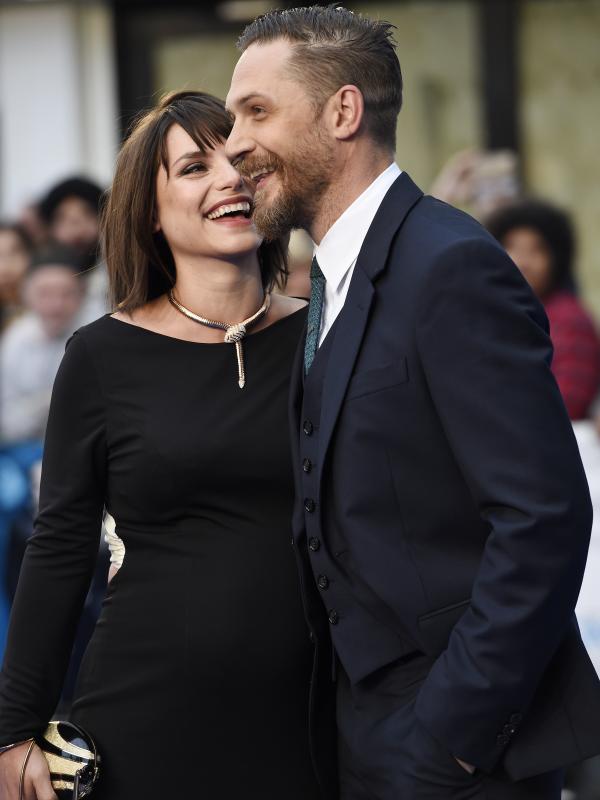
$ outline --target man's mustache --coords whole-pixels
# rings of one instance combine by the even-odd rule
[[[283,165],[280,160],[271,156],[266,158],[250,157],[242,159],[235,164],[238,171],[244,178],[251,179],[251,176],[260,173],[272,172],[278,169],[282,169]]]

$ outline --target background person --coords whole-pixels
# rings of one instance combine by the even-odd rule
[[[26,312],[10,326],[0,341],[0,439],[4,444],[43,439],[49,407],[52,387],[67,341],[73,332],[84,297],[84,287],[79,277],[81,266],[76,254],[68,249],[53,246],[37,254],[28,268],[23,283],[23,299]]]
[[[73,249],[81,260],[87,286],[85,302],[80,314],[79,325],[88,324],[108,311],[108,278],[105,264],[100,260],[99,245],[100,215],[103,192],[102,188],[85,177],[74,177],[62,181],[51,188],[38,204],[39,211],[46,224],[49,238],[57,243]]]
[[[552,368],[570,417],[574,421],[586,418],[600,386],[600,340],[592,319],[577,295],[573,263],[575,255],[575,237],[570,219],[563,211],[545,201],[529,199],[503,207],[487,218],[486,226],[512,258],[543,305],[549,320],[553,351]]]
[[[31,240],[23,227],[17,223],[5,221],[0,222],[0,333],[22,310],[22,282],[31,259],[33,249]]]

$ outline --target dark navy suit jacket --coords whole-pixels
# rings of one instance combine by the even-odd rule
[[[519,272],[503,250],[474,219],[422,193],[404,172],[388,191],[361,249],[344,307],[338,319],[323,390],[320,422],[317,507],[322,537],[330,553],[343,560],[343,569],[369,590],[364,594],[375,616],[389,620],[424,653],[438,657],[417,696],[417,719],[452,753],[488,772],[501,762],[514,780],[541,773],[600,752],[600,684],[580,639],[573,613],[586,561],[591,525],[591,507],[586,480],[569,420],[550,368],[552,353],[545,314]],[[298,435],[302,397],[301,354],[299,350],[291,396],[292,444],[296,465],[301,465]],[[360,635],[344,643],[343,665],[353,681],[365,678]],[[308,622],[316,630],[322,622],[323,606],[315,603],[308,586],[315,581],[305,561],[302,567]],[[297,546],[305,547],[305,511],[300,501],[295,509],[294,534]],[[386,662],[370,652],[369,671]],[[345,634],[341,622],[332,632],[334,642]],[[300,471],[296,482],[301,501]]]

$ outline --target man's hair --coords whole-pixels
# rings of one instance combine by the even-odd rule
[[[376,142],[394,151],[397,119],[402,103],[402,77],[391,23],[374,20],[341,7],[331,6],[316,6],[271,11],[259,17],[247,26],[238,40],[237,47],[244,52],[250,45],[270,42],[280,39],[288,40],[294,47],[288,67],[291,74],[306,86],[319,110],[340,87],[347,84],[355,85],[363,95],[365,107],[364,120],[365,128]]]

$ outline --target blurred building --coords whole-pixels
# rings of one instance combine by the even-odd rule
[[[448,158],[463,148],[507,148],[518,153],[525,188],[573,211],[580,239],[579,271],[586,300],[600,317],[600,248],[597,241],[600,200],[600,165],[596,156],[600,107],[600,0],[398,0],[394,2],[361,2],[347,2],[347,6],[396,23],[400,59],[406,81],[405,104],[398,127],[398,162],[427,188]],[[56,2],[45,0],[0,0],[0,215],[12,215],[55,180],[80,171],[105,184],[110,180],[115,149],[133,116],[163,91],[182,87],[201,88],[224,97],[237,56],[234,41],[246,22],[270,7],[299,4],[258,0],[189,1],[173,0],[87,0]]]

